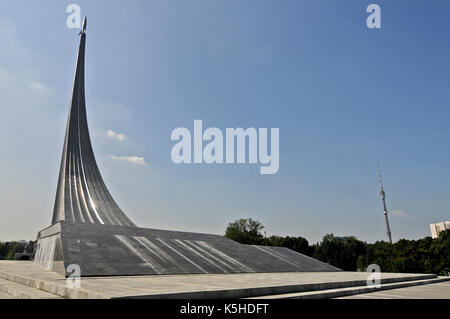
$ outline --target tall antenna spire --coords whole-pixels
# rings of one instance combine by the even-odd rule
[[[385,200],[385,193],[383,187],[381,175],[381,170],[379,164],[378,166],[378,175],[380,186],[380,197],[382,201],[383,205],[384,215],[385,219],[386,231],[389,243],[392,243],[391,233],[388,218],[388,213]]]

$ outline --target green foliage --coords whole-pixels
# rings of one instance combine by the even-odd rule
[[[337,238],[332,235],[333,234],[324,236],[322,242],[314,246],[314,257],[344,270],[354,271],[357,270],[364,271],[368,265],[373,264],[379,265],[382,272],[411,273],[424,273],[443,274],[445,269],[450,267],[450,229],[440,233],[440,237],[436,239],[432,239],[429,237],[417,240],[410,240],[402,239],[397,242],[392,244],[382,241],[378,241],[372,244],[368,244],[360,241],[353,237]]]
[[[21,252],[24,250],[25,244],[21,243],[13,242],[0,242],[0,260],[4,259],[7,260],[13,260],[15,256],[15,253]]]
[[[263,245],[270,246],[286,247],[302,254],[310,256],[312,255],[313,251],[312,247],[310,247],[308,242],[305,238],[301,237],[292,237],[288,236],[286,237],[276,236],[272,236],[264,239]]]
[[[262,244],[264,239],[261,232],[264,227],[259,221],[255,221],[250,218],[248,219],[240,219],[233,222],[229,224],[225,232],[225,237],[243,244]]]
[[[314,246],[314,257],[322,261],[347,271],[353,271],[357,270],[357,263],[360,256],[364,255],[367,249],[367,243],[358,240],[354,237],[336,237],[332,234],[324,235],[322,242]]]
[[[7,243],[3,242],[0,242],[0,260],[4,259],[5,254],[6,256],[7,248]]]

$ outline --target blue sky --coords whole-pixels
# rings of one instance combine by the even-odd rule
[[[442,0],[424,1],[272,1],[267,0],[225,1],[25,1],[0,2],[0,142],[2,146],[0,185],[0,240],[34,239],[38,230],[50,225],[74,70],[79,30],[66,28],[66,5],[77,2],[88,19],[86,62],[86,80],[88,119],[96,157],[107,185],[119,205],[137,225],[146,227],[222,234],[230,220],[249,217],[263,222],[267,234],[302,236],[315,243],[325,234],[354,235],[369,242],[386,238],[376,172],[377,163],[381,163],[393,237],[415,239],[430,235],[429,224],[450,218],[450,151],[449,147],[450,87],[450,2]],[[175,165],[170,158],[172,130],[178,127],[193,129],[194,119],[202,119],[204,127],[233,128],[233,127],[280,128],[280,169],[277,175],[259,175],[259,164],[209,165]],[[381,6],[382,29],[368,29],[366,8],[372,2]],[[113,158],[131,156],[143,157],[148,166]],[[107,135],[109,129],[126,137],[121,140]]]

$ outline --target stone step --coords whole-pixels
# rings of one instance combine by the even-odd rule
[[[0,271],[0,278],[1,282],[14,283],[20,286],[44,292],[57,298],[82,299],[105,299],[105,297],[100,294],[95,292],[88,289],[82,289],[68,288],[65,283],[65,279],[59,280],[57,281],[36,279],[29,276],[24,276]],[[51,274],[51,272],[47,272]]]
[[[326,290],[342,289],[347,288],[358,287],[366,284],[366,280],[346,280],[344,281],[335,281],[315,283],[287,285],[271,286],[236,289],[213,290],[195,291],[169,293],[135,296],[130,296],[125,298],[146,298],[169,299],[211,299],[234,298],[249,298],[271,296],[275,296],[302,293],[318,292]],[[401,277],[381,278],[381,284],[387,284],[403,282],[409,282],[419,280],[429,280],[437,278],[437,276],[432,274],[412,275],[405,274]]]
[[[9,294],[2,291],[0,291],[0,300],[9,299],[15,299],[15,297]]]
[[[9,295],[13,298],[22,299],[63,299],[62,297],[53,294],[39,289],[34,288],[11,281],[3,279],[0,279],[0,291]]]
[[[336,298],[346,296],[375,292],[385,290],[395,289],[423,285],[432,284],[441,282],[450,281],[450,277],[437,277],[439,278],[406,281],[391,283],[385,283],[378,287],[358,286],[343,288],[319,290],[315,291],[308,291],[293,293],[271,295],[249,298],[250,299],[323,299]]]
[[[84,299],[99,298],[103,299],[116,298],[156,298],[161,299],[176,298],[180,299],[241,298],[249,298],[261,296],[281,296],[281,294],[295,294],[303,292],[313,293],[328,290],[361,287],[365,288],[368,273],[356,272],[307,272],[252,274],[178,275],[144,276],[118,277],[114,276],[106,277],[85,277],[81,279],[81,288],[77,289],[67,287],[66,278],[56,273],[48,271],[32,262],[14,262],[0,261],[0,278],[66,298],[75,299]],[[431,274],[403,274],[381,273],[381,281],[382,285],[434,279],[438,276]]]
[[[278,298],[284,295],[317,293],[319,294],[324,291],[338,291],[349,288],[350,290],[355,287],[361,287],[368,288],[365,286],[366,280],[346,280],[342,281],[335,281],[315,283],[273,286],[246,288],[240,289],[209,290],[166,293],[135,296],[131,295],[128,298],[187,299],[236,298],[248,298],[262,296],[274,296],[271,298]],[[106,298],[97,292],[89,289],[70,289],[66,287],[65,280],[40,280],[27,276],[2,272],[0,270],[0,278],[2,278],[19,284],[46,291],[52,294],[67,298],[81,299],[100,298]],[[425,274],[421,275],[411,275],[405,274],[401,277],[381,278],[381,284],[389,284],[433,279],[437,277],[436,275]],[[114,276],[110,278],[114,281]],[[116,280],[121,277],[115,277]]]

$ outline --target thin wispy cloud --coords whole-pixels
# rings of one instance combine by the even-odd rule
[[[46,86],[42,83],[38,81],[34,81],[36,82],[29,83],[28,86],[31,89],[41,93],[46,93],[48,90]]]
[[[110,158],[117,161],[122,161],[137,165],[142,165],[146,166],[149,164],[145,161],[144,157],[132,156],[122,156],[110,155]]]
[[[402,210],[395,210],[391,212],[393,215],[404,218],[411,218],[412,216],[404,211]]]
[[[105,136],[111,139],[117,140],[119,141],[123,141],[127,140],[127,137],[122,133],[118,133],[112,130],[108,130],[105,134]]]

